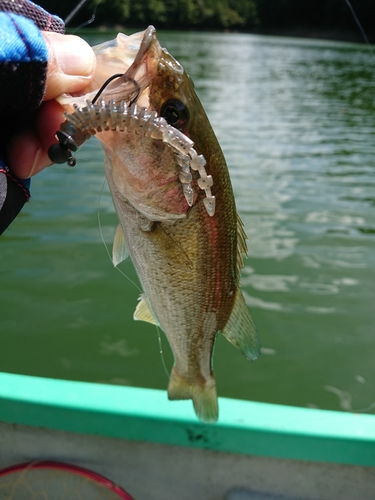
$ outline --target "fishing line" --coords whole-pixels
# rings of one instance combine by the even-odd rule
[[[169,380],[170,374],[170,373],[167,368],[165,360],[163,348],[162,343],[162,338],[160,333],[160,329],[158,325],[156,325],[157,332],[158,334],[159,352],[159,353],[161,357],[162,365],[168,380]]]
[[[375,53],[371,43],[370,42],[364,29],[350,1],[351,0],[345,0],[346,3],[349,8],[354,19],[359,29],[366,44],[374,57],[375,59]],[[365,408],[361,409],[352,410],[353,413],[366,413],[370,411],[375,409],[375,402],[369,406]]]
[[[104,238],[100,215],[101,200],[106,182],[105,178],[100,191],[98,202],[98,225],[101,239],[106,250],[108,257],[113,265],[113,260],[107,244]],[[161,358],[162,366],[168,380],[170,375],[170,374],[167,368],[163,349],[162,338],[159,326],[156,325],[159,349],[159,353]],[[117,78],[123,77],[124,73],[119,73],[113,75],[107,79],[98,91],[92,101],[93,105],[95,103],[108,85]],[[87,0],[81,0],[77,5],[65,19],[64,21],[66,26],[71,21],[83,6]],[[97,9],[102,0],[98,0],[94,8],[91,18],[74,29],[73,33],[90,24],[95,20]],[[126,81],[129,81],[133,83],[135,87],[135,96],[129,105],[133,104],[138,100],[140,93],[140,87],[137,81],[129,77]],[[140,293],[143,292],[138,285],[117,266],[116,265],[116,270],[122,274],[127,280],[135,286]]]
[[[67,25],[75,16],[83,6],[86,2],[88,0],[81,0],[73,9],[64,20],[64,24]]]
[[[110,252],[104,238],[102,226],[100,216],[100,206],[101,198],[103,193],[104,187],[106,183],[106,179],[104,179],[101,189],[98,202],[98,222],[100,235],[108,256],[112,264],[113,264],[113,260]],[[115,266],[115,269],[123,275],[128,281],[134,285],[141,294],[143,293],[142,289],[128,276],[122,270],[117,267],[119,266]]]
[[[349,8],[354,19],[364,39],[366,44],[372,53],[375,59],[375,53],[371,44],[363,27],[350,1],[351,0],[345,0],[346,3]]]
[[[101,189],[99,198],[98,203],[98,222],[101,239],[103,243],[106,250],[108,257],[113,265],[113,261],[110,252],[104,238],[102,226],[100,216],[100,207],[101,199],[104,189],[106,183],[106,179],[104,179]],[[159,353],[161,358],[162,366],[167,377],[169,379],[170,374],[167,368],[165,360],[162,342],[162,338],[160,333],[160,329],[158,325],[155,325],[157,332],[159,349]],[[134,285],[142,295],[143,292],[133,280],[128,276],[120,269],[116,265],[116,270],[118,271]]]
[[[75,33],[82,28],[90,24],[95,20],[96,16],[96,12],[98,7],[102,0],[98,0],[93,9],[93,11],[90,19],[82,23],[75,28],[71,33]],[[83,6],[86,2],[88,0],[81,0],[77,5],[68,15],[65,19],[64,22],[66,26],[75,16]]]
[[[101,199],[104,189],[106,183],[106,179],[104,179],[101,189],[99,198],[98,203],[98,222],[101,239],[103,243],[106,250],[108,257],[113,265],[113,261],[110,252],[104,238],[102,226],[100,216],[100,207]],[[160,333],[160,329],[158,325],[155,325],[156,327],[158,338],[159,352],[162,362],[162,366],[167,377],[169,379],[170,374],[167,368],[165,360],[162,342],[162,338]],[[137,284],[128,276],[120,269],[116,265],[116,270],[118,271],[134,285],[142,295],[143,292]]]

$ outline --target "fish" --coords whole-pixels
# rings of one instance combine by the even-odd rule
[[[63,96],[60,101],[66,106],[66,126],[60,134],[61,150],[72,152],[94,133],[101,143],[105,153],[105,173],[119,221],[113,244],[113,262],[116,266],[129,255],[139,276],[143,292],[135,309],[134,319],[157,325],[164,331],[174,355],[174,364],[170,374],[168,389],[168,400],[191,399],[197,416],[203,423],[217,422],[219,412],[215,377],[213,371],[213,353],[216,336],[220,333],[249,359],[254,360],[258,357],[260,348],[259,338],[251,315],[240,288],[240,277],[247,251],[246,236],[243,224],[238,214],[228,168],[221,148],[190,78],[181,65],[158,41],[155,28],[150,25],[145,31],[128,36],[120,34],[113,40],[94,47],[97,59],[97,68],[94,83],[84,96]]]

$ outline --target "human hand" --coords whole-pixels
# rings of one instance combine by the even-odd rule
[[[47,44],[49,52],[45,95],[44,100],[36,115],[34,127],[18,132],[11,140],[8,146],[7,155],[8,164],[12,174],[21,179],[26,179],[36,174],[51,164],[47,151],[50,145],[56,142],[54,135],[64,120],[62,106],[54,99],[63,93],[70,93],[82,91],[91,82],[95,67],[95,56],[90,46],[80,37],[72,35],[65,35],[49,32],[41,32]]]

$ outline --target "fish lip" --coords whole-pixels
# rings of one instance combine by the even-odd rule
[[[134,76],[141,65],[144,61],[144,59],[151,46],[152,43],[155,37],[156,29],[151,25],[145,30],[143,38],[138,51],[135,58],[133,62],[123,75],[116,80],[113,84],[107,87],[108,89],[117,87],[123,83],[129,81]]]
[[[140,61],[144,58],[146,54],[149,50],[155,38],[156,30],[151,24],[145,31],[145,33],[143,36],[142,41],[137,54],[134,59],[133,63],[130,67],[127,72],[134,66],[138,67],[140,63]]]
[[[123,68],[123,73],[111,83],[106,86],[100,94],[100,100],[108,101],[113,100],[117,103],[124,101],[128,103],[142,101],[145,106],[148,107],[148,88],[155,74],[157,64],[153,64],[152,60],[156,62],[159,56],[160,47],[156,37],[156,30],[154,26],[150,25],[144,32],[136,54],[130,65]],[[93,85],[81,92],[70,94],[63,94],[56,99],[64,106],[66,111],[73,112],[73,104],[84,107],[87,100],[93,100],[97,94],[100,87],[111,75],[109,73],[105,80],[94,80]],[[142,64],[146,65],[141,79],[137,80],[137,73],[141,68]]]
[[[147,55],[150,51],[152,46],[156,39],[156,30],[154,26],[150,25],[145,31],[138,51],[132,63],[122,76],[118,78],[112,83],[107,86],[103,93],[103,97],[108,92],[112,92],[117,89],[122,85],[124,86],[123,95],[124,100],[129,100],[130,96],[134,93],[134,87],[128,91],[129,95],[125,96],[127,94],[126,89],[129,83],[134,86],[135,83],[136,87],[136,92],[138,92],[138,96],[135,101],[149,85],[152,78],[152,72],[147,60]],[[144,79],[145,81],[141,84],[137,81],[136,76],[137,72],[144,63],[146,64],[146,74],[148,77]]]

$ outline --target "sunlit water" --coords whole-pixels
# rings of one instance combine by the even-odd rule
[[[251,364],[223,338],[217,338],[214,361],[219,395],[268,402],[342,410],[374,411],[375,391],[375,287],[375,134],[375,58],[365,47],[346,44],[231,34],[160,33],[161,42],[183,64],[192,77],[229,163],[237,204],[248,234],[249,257],[243,272],[243,290],[261,336],[263,355]],[[140,290],[112,267],[100,235],[110,246],[117,220],[104,179],[101,148],[94,139],[80,150],[76,169],[56,165],[36,177],[32,183],[32,200],[0,240],[0,371],[166,389],[167,378],[159,352],[158,334],[154,326],[132,320]],[[161,333],[165,364],[169,370],[173,362],[165,336]],[[130,261],[120,267],[131,280],[138,281]]]

